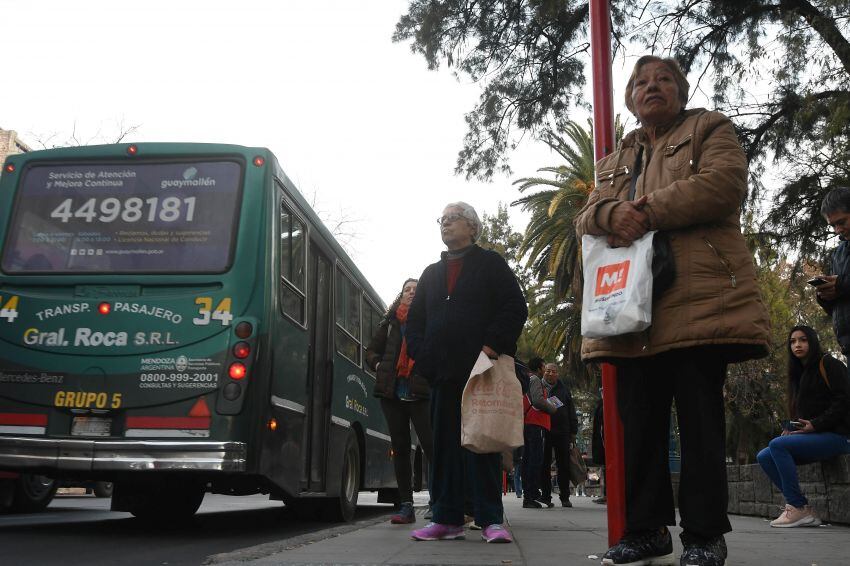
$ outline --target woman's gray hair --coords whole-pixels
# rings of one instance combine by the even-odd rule
[[[663,58],[653,55],[646,55],[639,58],[634,67],[625,89],[625,102],[628,109],[633,115],[637,116],[632,99],[632,93],[635,81],[642,67],[650,63],[660,63],[665,65],[671,73],[678,88],[679,100],[683,109],[685,108],[689,94],[689,83],[678,62],[672,58]]]
[[[445,205],[444,210],[451,208],[456,208],[460,210],[459,214],[474,226],[475,231],[473,235],[473,244],[477,241],[481,233],[481,227],[482,225],[479,217],[475,209],[467,203],[460,201],[456,202]]]

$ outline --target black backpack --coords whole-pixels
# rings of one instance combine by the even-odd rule
[[[527,394],[529,389],[530,379],[531,370],[524,364],[521,361],[515,360],[515,373],[517,378],[521,385],[523,395]]]

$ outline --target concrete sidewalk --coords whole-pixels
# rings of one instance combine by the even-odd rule
[[[391,525],[388,520],[367,521],[356,530],[326,533],[323,540],[307,537],[211,557],[208,563],[234,565],[308,565],[329,564],[352,565],[494,565],[562,566],[599,564],[607,545],[607,522],[605,506],[592,503],[588,497],[573,497],[574,508],[522,509],[520,500],[511,493],[504,497],[505,514],[516,544],[485,544],[480,537],[480,531],[467,530],[467,540],[427,542],[410,540],[411,525]],[[774,529],[762,518],[731,516],[734,531],[726,536],[730,554],[727,565],[842,566],[850,564],[850,528],[835,526],[824,526],[816,528]],[[677,557],[682,550],[678,535],[681,530],[677,527],[672,529]],[[424,525],[424,509],[419,508],[415,527]],[[428,498],[417,495],[417,503],[422,504]],[[367,500],[370,494],[361,494]]]

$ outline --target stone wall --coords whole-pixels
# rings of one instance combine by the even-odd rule
[[[835,523],[850,524],[850,454],[829,461],[797,466],[802,491],[821,519],[826,522]],[[774,486],[758,464],[749,465],[731,465],[727,467],[729,492],[728,513],[735,514],[776,518],[785,502],[781,492]]]

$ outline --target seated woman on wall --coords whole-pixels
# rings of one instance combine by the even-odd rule
[[[807,326],[794,326],[788,336],[788,412],[792,419],[779,437],[775,438],[757,456],[758,461],[771,480],[783,493],[786,503],[783,513],[771,523],[772,527],[818,526],[821,522],[800,490],[796,465],[820,461],[850,452],[850,384],[848,384],[847,369],[840,361],[822,352],[818,336],[815,330]]]

